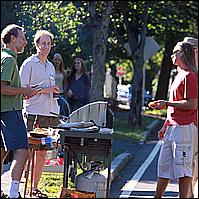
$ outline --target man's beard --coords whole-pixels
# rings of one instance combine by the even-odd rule
[[[20,54],[24,52],[24,48],[17,48],[17,53]]]

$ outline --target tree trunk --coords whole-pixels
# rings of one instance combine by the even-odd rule
[[[145,78],[145,87],[146,91],[148,91],[152,94],[153,92],[153,88],[152,90],[153,84],[153,80],[155,79],[156,75],[157,74],[159,70],[156,63],[154,63],[152,59],[149,59],[150,70],[147,70]]]
[[[128,121],[132,126],[133,127],[140,127],[141,125],[142,100],[143,78],[143,74],[144,54],[144,48],[146,36],[146,27],[148,15],[147,13],[148,9],[148,3],[146,3],[145,6],[143,14],[143,18],[142,29],[139,33],[138,32],[137,28],[135,31],[134,27],[136,26],[129,23],[127,18],[126,17],[124,18],[128,36],[130,48],[131,48],[133,65],[133,70],[132,89],[132,99],[131,99],[129,115]],[[140,36],[140,43],[138,43],[138,35]]]
[[[142,102],[142,94],[143,76],[142,68],[143,64],[143,61],[141,57],[139,55],[140,59],[138,58],[134,63],[134,68],[132,83],[132,97],[130,105],[129,117],[128,120],[130,124],[132,124],[133,127],[140,127],[141,125],[141,120]]]
[[[95,29],[92,30],[94,31],[93,38],[93,58],[91,70],[91,81],[90,98],[91,102],[101,100],[105,99],[104,98],[104,93],[103,88],[104,90],[105,72],[105,66],[106,48],[108,36],[108,29],[110,21],[110,16],[112,9],[113,5],[113,1],[107,1],[106,3],[106,7],[105,7],[101,16],[97,15],[96,12],[95,5],[96,7],[96,2],[90,2],[90,10],[92,22],[94,25]]]
[[[165,43],[165,53],[163,58],[161,70],[156,93],[155,100],[163,99],[166,100],[168,95],[168,91],[170,75],[173,65],[171,58],[171,53],[172,55],[173,48],[175,45],[175,41],[172,40],[172,38],[177,38],[175,37],[171,35],[172,36],[168,36]]]

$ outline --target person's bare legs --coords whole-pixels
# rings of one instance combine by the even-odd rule
[[[45,150],[38,150],[40,151],[36,151],[35,166],[34,170],[33,185],[33,191],[37,189],[38,187],[38,185],[41,175],[42,174],[45,162],[45,158],[47,151]]]
[[[163,195],[165,191],[169,181],[169,179],[165,178],[158,178],[156,190],[154,197],[155,198],[162,198]]]
[[[29,157],[29,154],[28,149],[16,149],[18,150],[14,151],[14,156],[11,166],[11,176],[12,180],[15,180],[20,181],[22,174],[23,173],[26,162]]]
[[[190,183],[190,188],[188,194],[188,198],[193,198],[194,196],[194,189],[196,184],[198,180],[198,154],[196,154],[196,156],[194,158],[194,164],[193,169],[194,167],[193,172],[192,183]]]
[[[11,198],[18,198],[20,196],[19,189],[20,182],[22,174],[23,173],[26,162],[29,156],[29,154],[28,149],[18,149],[14,151],[14,157],[10,168],[11,176],[11,180],[9,184],[8,191],[8,197]]]
[[[2,175],[2,170],[4,161],[8,154],[7,150],[6,152],[4,148],[1,148],[1,173]]]
[[[194,192],[195,186],[197,182],[198,178],[198,176],[194,176],[191,181],[188,192],[187,198],[194,198]]]
[[[194,198],[194,193],[193,189],[194,191],[193,184],[193,178],[192,180],[192,184],[191,182],[188,190],[187,198]]]
[[[192,189],[193,195],[192,195],[194,198],[194,192],[196,185],[196,184],[198,180],[198,175],[196,176],[194,176],[191,184],[192,184]],[[197,168],[198,170],[198,167]]]
[[[183,177],[179,178],[179,190],[180,196],[178,197],[183,198],[188,198],[188,192],[190,188],[190,186],[192,182],[192,178],[190,177],[184,176],[186,177]]]
[[[2,176],[2,172],[4,161],[8,154],[7,150],[6,152],[4,148],[1,148],[1,174]],[[3,194],[3,193],[2,189],[1,192],[1,198]]]
[[[194,164],[194,168],[192,181],[191,185],[192,191],[192,195],[191,195],[193,199],[194,195],[194,192],[195,186],[198,180],[198,152],[196,156],[195,155]]]

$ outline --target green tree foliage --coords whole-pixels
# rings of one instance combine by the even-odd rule
[[[18,23],[18,18],[16,16],[15,11],[19,3],[15,1],[1,1],[1,30],[6,27],[6,26],[10,24],[14,24]]]
[[[198,37],[198,20],[197,22],[198,14],[198,1],[152,1],[149,5],[148,13],[147,30],[147,36],[152,36],[161,46],[161,52],[163,56],[165,49],[165,45],[166,37],[172,34],[172,39],[176,42],[183,39],[187,35]],[[140,25],[141,10],[144,6],[139,2],[132,2],[126,1],[122,2],[117,0],[114,5],[114,11],[111,17],[110,31],[110,35],[108,45],[107,58],[113,59],[117,61],[122,58],[127,59],[131,59],[130,55],[126,53],[123,45],[128,41],[127,33],[124,27],[124,15],[121,13],[124,9],[128,16],[128,20],[133,24],[133,30],[139,32],[140,30]],[[157,70],[150,71],[150,65],[148,63],[147,70],[147,77],[154,72],[154,76],[157,72]],[[161,68],[161,62],[156,63],[156,68]],[[132,69],[127,68],[127,73],[132,73]],[[147,86],[150,82],[146,81]],[[154,63],[155,60],[152,58]],[[148,74],[149,70],[150,74]]]
[[[157,3],[157,5],[160,9],[159,17],[157,23],[160,24],[161,21],[161,26],[157,26],[159,31],[155,34],[159,41],[163,41],[165,51],[164,52],[158,86],[156,95],[156,99],[167,99],[169,81],[171,70],[173,67],[170,56],[171,56],[173,48],[177,42],[182,40],[186,36],[198,37],[198,2],[194,1],[172,1],[162,2],[162,1]],[[154,20],[155,15],[152,15]]]
[[[70,66],[72,61],[73,57],[77,56],[81,50],[77,44],[77,34],[78,28],[81,24],[80,16],[81,14],[81,9],[77,9],[72,2],[55,1],[20,1],[20,10],[16,13],[18,17],[21,21],[21,23],[26,29],[27,33],[27,37],[29,41],[29,47],[28,54],[32,54],[34,52],[33,41],[34,35],[38,29],[45,29],[49,31],[54,34],[54,46],[50,55],[51,57],[53,53],[58,52],[62,55],[66,66]]]
[[[152,85],[155,81],[157,85],[157,73],[161,70],[160,76],[158,84],[158,94],[159,92],[161,97],[167,95],[168,89],[168,82],[170,77],[170,73],[172,66],[171,60],[170,58],[171,52],[175,44],[186,36],[193,36],[197,37],[198,23],[197,19],[198,17],[198,2],[194,1],[153,1],[148,4],[149,5],[147,15],[148,13],[146,36],[151,36],[160,44],[162,48],[159,54],[163,62],[161,68],[161,62],[155,60],[156,56],[146,63],[146,87],[148,91],[151,84]],[[123,45],[125,42],[129,42],[128,36],[124,26],[124,20],[126,17],[131,26],[131,31],[135,35],[130,37],[134,37],[135,43],[133,51],[137,49],[136,43],[139,39],[138,35],[143,31],[141,26],[143,21],[142,14],[144,6],[145,1],[139,2],[133,1],[126,1],[122,2],[117,0],[114,5],[114,10],[113,15],[111,18],[111,33],[108,51],[109,55],[115,56],[114,55],[113,51],[117,52],[116,59],[119,60],[118,55],[121,57],[127,57],[132,60],[132,66],[135,67],[135,64],[133,64],[135,58],[130,58],[125,52]],[[132,73],[135,71],[129,71]],[[156,78],[154,82],[153,78]],[[139,87],[141,88],[141,83]]]

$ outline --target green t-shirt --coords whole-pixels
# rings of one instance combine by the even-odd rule
[[[19,73],[17,65],[17,54],[9,49],[5,48],[3,48],[1,52],[1,81],[7,81],[11,87],[21,87],[21,83],[19,75]],[[13,111],[13,109],[17,110],[21,110],[23,101],[22,95],[12,95],[10,96],[1,94],[1,112],[12,111]]]

